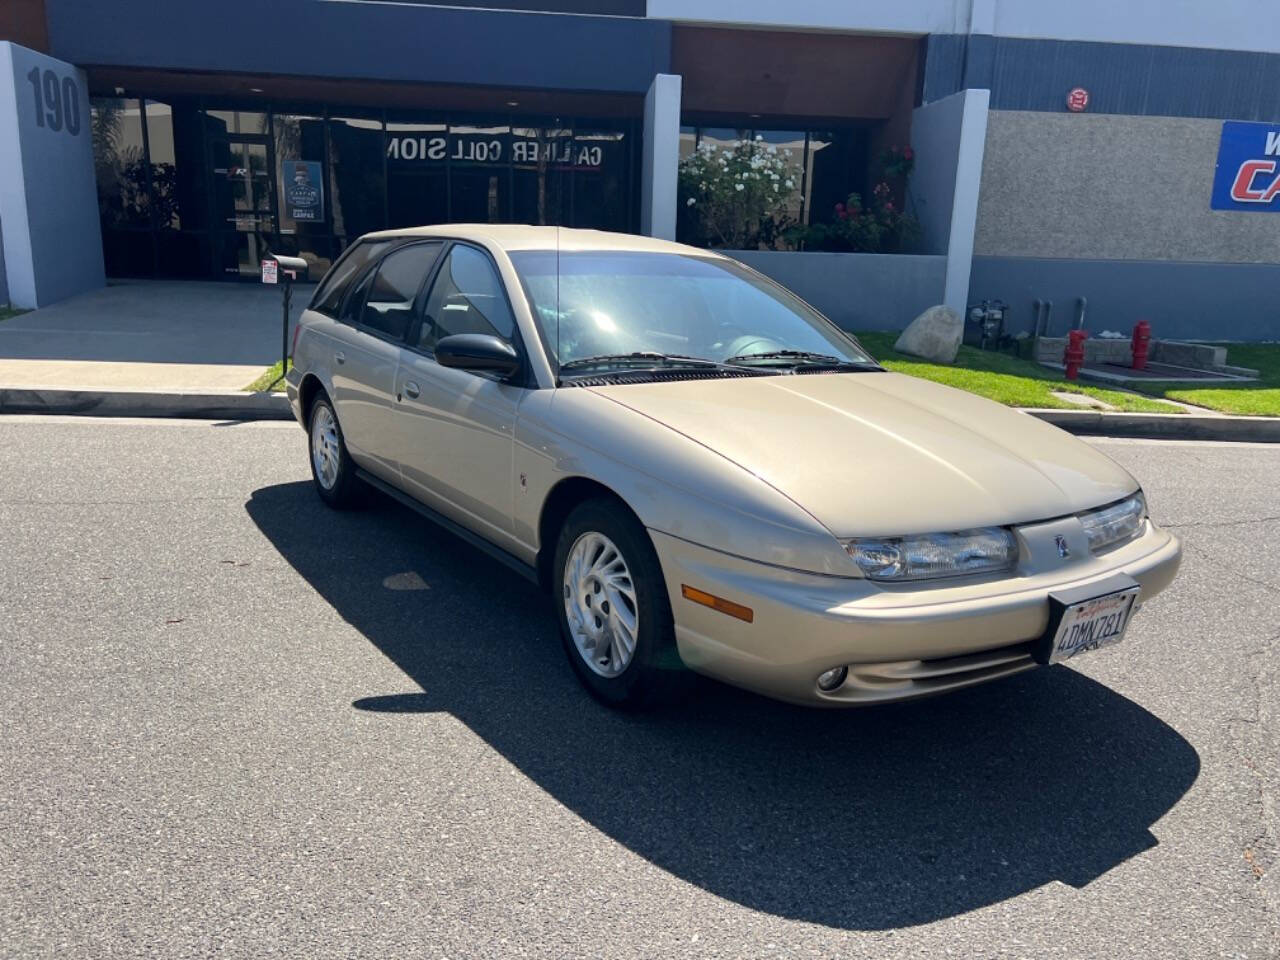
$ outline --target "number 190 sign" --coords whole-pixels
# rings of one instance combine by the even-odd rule
[[[46,127],[56,132],[64,130],[72,136],[78,136],[81,125],[79,88],[75,78],[71,76],[60,77],[55,71],[47,68],[35,67],[26,75],[31,84],[35,108],[35,119],[38,127]]]

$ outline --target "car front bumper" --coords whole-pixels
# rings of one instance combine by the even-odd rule
[[[1121,572],[1141,584],[1140,605],[1171,584],[1181,560],[1179,540],[1147,521],[1140,537],[1099,557],[1087,554],[1052,566],[1040,544],[1073,520],[1024,527],[1027,561],[1012,574],[989,579],[883,586],[864,579],[822,576],[763,565],[650,530],[668,584],[680,656],[691,669],[778,699],[818,706],[845,706],[908,699],[982,682],[1033,668],[1031,646],[1048,628],[1051,592],[1089,585]],[[749,623],[684,598],[683,584],[752,609]],[[849,666],[848,680],[832,692],[821,691],[815,682],[820,673],[842,665]]]

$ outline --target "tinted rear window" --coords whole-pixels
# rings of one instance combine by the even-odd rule
[[[311,303],[311,309],[336,317],[343,298],[352,281],[369,262],[391,245],[391,240],[373,242],[367,241],[358,243],[339,259],[322,280]]]

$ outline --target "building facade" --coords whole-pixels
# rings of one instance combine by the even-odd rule
[[[1083,309],[1091,328],[1127,329],[1141,315],[1166,336],[1280,339],[1280,25],[1267,0],[1046,4],[1015,0],[795,0],[787,5],[754,0],[227,0],[223,3],[61,0],[8,0],[0,16],[0,160],[0,218],[8,298],[23,306],[50,302],[112,276],[253,279],[266,251],[303,255],[317,276],[352,239],[372,229],[438,222],[529,222],[636,231],[742,250],[742,259],[789,284],[849,328],[898,328],[925,305],[1001,299],[1011,304],[1013,325],[1030,327],[1033,300],[1053,300],[1058,331]],[[708,228],[689,158],[736,156],[747,142],[786,200],[746,235]],[[885,219],[905,208],[919,229],[880,228],[876,247],[847,226],[858,203]]]

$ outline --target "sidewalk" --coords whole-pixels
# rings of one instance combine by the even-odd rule
[[[240,391],[281,357],[281,288],[262,285],[190,281],[113,281],[105,288],[0,322],[0,389],[148,392],[173,391],[186,393]],[[291,314],[295,322],[314,288],[305,284],[294,290]]]
[[[109,287],[0,322],[0,412],[226,419],[230,420],[285,419],[292,417],[284,394],[250,393],[243,390],[281,357],[281,289],[262,285],[192,281],[113,281]],[[1280,418],[1227,416],[1209,411],[1182,414],[1105,412],[1096,410],[1029,409],[1025,412],[1078,434],[1181,439],[1280,442]],[[305,284],[293,292],[292,321],[296,322],[314,287]]]

